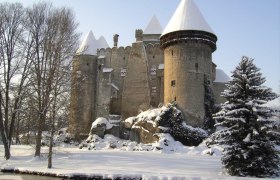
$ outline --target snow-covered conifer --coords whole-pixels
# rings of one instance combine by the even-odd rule
[[[272,114],[270,109],[264,105],[269,101],[275,99],[277,96],[271,89],[264,86],[265,79],[260,72],[260,69],[253,64],[253,59],[246,57],[242,57],[242,60],[233,72],[232,78],[227,85],[227,89],[222,94],[227,100],[222,106],[220,111],[213,117],[219,122],[215,125],[223,127],[222,129],[213,134],[210,138],[212,142],[224,145],[225,149],[224,154],[222,158],[222,162],[228,174],[239,176],[254,176],[258,177],[277,176],[279,172],[280,159],[277,151],[275,148],[275,142],[280,139],[280,133],[275,130],[274,124],[275,124],[271,118]]]

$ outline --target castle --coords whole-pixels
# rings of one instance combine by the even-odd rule
[[[114,47],[110,48],[103,36],[96,40],[92,32],[89,33],[81,45],[73,60],[70,126],[70,131],[77,135],[89,132],[92,122],[98,117],[105,117],[109,119],[124,119],[128,117],[137,115],[139,111],[143,111],[152,107],[156,107],[160,104],[165,104],[176,102],[177,106],[183,113],[188,124],[198,127],[202,127],[205,116],[205,86],[209,86],[212,90],[217,104],[224,100],[220,97],[220,93],[225,87],[225,82],[229,79],[222,70],[216,69],[216,65],[212,61],[212,54],[216,49],[216,45],[217,37],[205,20],[195,3],[191,0],[182,0],[170,21],[164,30],[155,16],[152,19],[144,31],[140,29],[135,32],[136,41],[130,46],[126,47],[118,47],[118,34],[114,35]]]

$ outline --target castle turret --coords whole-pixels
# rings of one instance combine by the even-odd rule
[[[104,37],[100,37],[99,40],[96,40],[91,30],[83,41],[81,45],[73,59],[72,81],[71,90],[71,104],[69,128],[71,133],[75,134],[77,139],[84,137],[81,135],[87,135],[91,127],[92,122],[96,119],[96,105],[97,97],[96,99],[97,87],[97,49],[108,45]]]
[[[216,44],[217,38],[210,27],[205,20],[196,5],[192,0],[182,0],[180,4],[161,36],[160,40],[161,46],[164,51],[164,103],[167,104],[175,101],[179,109],[181,109],[188,124],[201,127],[204,121],[205,111],[204,103],[205,101],[205,83],[208,83],[211,87],[212,81],[212,54],[216,49]]]

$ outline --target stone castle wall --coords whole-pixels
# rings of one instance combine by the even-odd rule
[[[148,62],[148,76],[149,80],[150,92],[151,97],[150,104],[152,107],[156,107],[161,103],[163,103],[163,56],[163,52],[160,47],[160,43],[152,43],[148,42],[150,43],[145,43],[145,48],[147,56]]]
[[[96,92],[97,86],[96,82],[97,72],[97,56],[85,55],[87,56],[75,56],[73,62],[72,84],[71,95],[71,102],[70,107],[71,105],[70,118],[70,128],[69,126],[71,132],[75,132],[75,136],[81,133],[87,133],[91,126],[91,123],[95,120],[96,114],[95,104],[97,100],[96,99]]]
[[[213,82],[213,91],[215,99],[215,103],[218,104],[224,103],[226,100],[225,98],[221,96],[221,92],[223,92],[226,87],[225,83],[219,82]]]
[[[204,119],[204,89],[205,77],[211,86],[215,75],[215,66],[212,62],[212,50],[208,45],[200,43],[189,43],[177,44],[168,47],[164,50],[160,48],[159,40],[152,39],[160,36],[144,36],[143,41],[138,41],[127,47],[117,47],[98,50],[97,56],[78,55],[74,58],[73,69],[72,83],[71,106],[70,131],[78,134],[82,132],[89,132],[92,122],[98,117],[104,117],[109,118],[110,114],[122,115],[123,120],[128,117],[137,115],[142,110],[146,110],[151,107],[155,107],[164,102],[165,104],[176,101],[178,108],[182,110],[189,124],[201,127]],[[213,83],[214,93],[218,102],[222,101],[219,95],[223,89],[222,85]]]
[[[125,76],[124,82],[122,102],[122,115],[124,118],[137,115],[140,110],[147,110],[150,106],[150,93],[148,73],[149,72],[148,67],[148,61],[146,52],[144,46],[143,42],[137,42],[132,44],[132,47],[128,61],[126,77]]]

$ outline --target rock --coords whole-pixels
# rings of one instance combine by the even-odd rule
[[[118,126],[114,126],[110,129],[106,129],[105,132],[105,134],[110,134],[115,136],[116,137],[120,137],[120,127]]]
[[[152,143],[159,140],[158,133],[169,133],[175,140],[179,141],[183,144],[189,146],[196,146],[200,144],[207,136],[207,132],[202,129],[198,128],[193,128],[192,126],[188,126],[185,122],[186,122],[181,111],[176,108],[175,105],[171,105],[147,111],[140,114],[133,120],[133,124],[131,128],[130,137],[129,139],[134,141],[143,143],[147,144],[148,143]]]
[[[116,144],[112,143],[110,143],[109,147],[113,149],[115,149],[117,147]]]
[[[151,123],[147,121],[135,121],[137,122],[133,125],[132,130],[139,135],[138,137],[140,142],[145,144],[152,143],[159,140],[158,136],[156,136],[156,133],[160,133],[163,131],[157,127],[154,127],[153,123]],[[133,140],[135,140],[134,138]]]
[[[104,138],[106,127],[106,125],[102,124],[98,124],[97,127],[92,128],[90,134],[93,135],[93,134],[97,135],[102,138]]]

